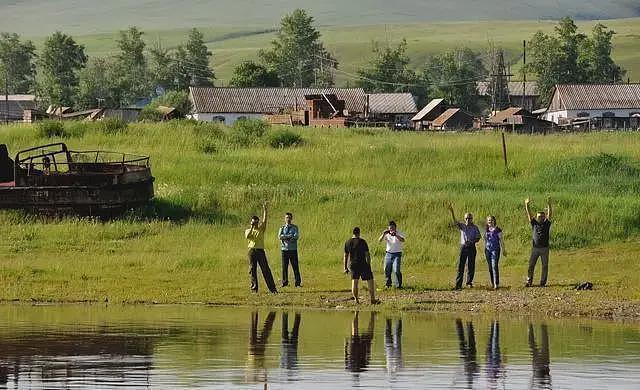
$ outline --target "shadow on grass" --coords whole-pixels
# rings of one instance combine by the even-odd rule
[[[236,215],[225,213],[216,201],[209,207],[205,209],[195,210],[194,209],[175,202],[160,198],[154,198],[149,204],[141,208],[129,211],[123,218],[139,219],[149,221],[169,221],[179,223],[184,223],[191,220],[199,221],[207,223],[240,223],[240,218]]]

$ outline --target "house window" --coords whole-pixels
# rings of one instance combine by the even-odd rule
[[[577,114],[577,117],[580,118],[588,117],[591,115],[587,112],[581,112]]]
[[[604,112],[602,115],[602,117],[607,118],[611,118],[616,116],[615,113],[611,112]]]

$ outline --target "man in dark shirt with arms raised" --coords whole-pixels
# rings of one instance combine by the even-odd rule
[[[552,212],[551,199],[547,198],[547,208],[546,213],[542,211],[537,212],[534,219],[529,208],[530,200],[528,197],[525,201],[525,209],[532,228],[532,249],[529,261],[527,281],[525,287],[531,287],[533,279],[535,268],[538,258],[542,259],[542,268],[540,284],[541,287],[546,286],[548,275],[549,247]]]
[[[366,241],[360,237],[360,228],[356,226],[353,230],[353,236],[345,243],[343,260],[345,273],[351,273],[352,285],[352,293],[356,303],[359,303],[359,295],[358,288],[359,278],[366,282],[367,280],[371,304],[376,304],[380,302],[375,298],[375,285],[370,264],[370,255],[368,245]]]

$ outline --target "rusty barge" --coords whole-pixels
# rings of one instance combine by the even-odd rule
[[[113,216],[147,203],[154,197],[153,180],[151,172],[149,157],[145,156],[97,150],[85,151],[72,151],[63,143],[53,143],[19,151],[13,160],[9,156],[6,145],[0,143],[0,209],[21,209],[46,214],[72,214],[98,216]]]

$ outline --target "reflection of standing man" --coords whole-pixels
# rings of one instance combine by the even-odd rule
[[[371,355],[371,348],[375,323],[376,312],[371,312],[367,329],[365,332],[360,332],[359,329],[359,321],[358,323],[359,312],[355,312],[354,317],[352,322],[351,337],[345,344],[345,369],[351,372],[357,373],[365,370],[370,363]]]
[[[491,326],[489,339],[487,344],[486,357],[486,368],[488,384],[488,387],[493,389],[497,388],[497,382],[503,375],[503,371],[500,347],[499,322],[494,320]]]
[[[386,281],[385,286],[390,288],[392,285],[392,272],[396,277],[397,288],[402,288],[402,284],[401,261],[405,239],[405,235],[397,230],[397,227],[395,221],[389,221],[388,227],[379,238],[379,242],[385,241],[386,245],[386,249],[384,261],[384,269]]]
[[[393,327],[393,321],[390,317],[386,319],[385,334],[385,342],[384,340],[386,358],[387,372],[391,374],[397,373],[403,367],[402,358],[402,347],[401,343],[402,335],[402,318],[398,319],[395,323],[395,327]]]
[[[547,324],[542,324],[540,327],[540,332],[541,344],[539,347],[536,343],[533,324],[529,324],[528,333],[529,348],[531,352],[533,373],[532,380],[532,388],[546,389],[551,388],[550,365],[549,340]]]
[[[300,313],[295,313],[294,321],[292,330],[289,333],[288,322],[288,312],[282,312],[282,326],[281,349],[281,356],[280,367],[291,370],[295,370],[297,368],[298,360],[298,340],[301,317]]]
[[[465,337],[465,333],[461,319],[456,319],[456,329],[459,342],[460,357],[463,361],[466,380],[468,384],[466,388],[470,389],[473,387],[474,377],[479,371],[476,355],[476,346],[474,329],[471,321],[467,322],[467,333],[468,341]]]
[[[281,243],[282,265],[282,287],[286,287],[289,283],[288,278],[288,267],[290,263],[293,270],[295,281],[295,287],[301,287],[301,278],[299,268],[298,250],[297,245],[299,237],[299,231],[298,226],[292,223],[293,219],[292,213],[288,212],[285,215],[285,224],[280,229],[278,233],[278,237]]]
[[[266,346],[275,321],[276,313],[270,311],[266,318],[261,331],[258,333],[258,311],[251,312],[251,324],[247,360],[247,364],[246,381],[253,383],[264,383],[266,388],[267,376],[265,362],[265,358]]]

